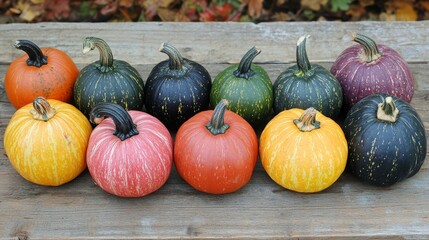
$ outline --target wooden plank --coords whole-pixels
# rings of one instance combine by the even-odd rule
[[[429,239],[429,162],[425,163],[417,175],[396,185],[386,188],[373,187],[360,183],[347,172],[330,188],[318,194],[300,194],[285,190],[271,181],[259,162],[249,184],[236,193],[218,196],[199,193],[186,184],[174,170],[165,186],[155,193],[139,199],[127,199],[115,197],[104,192],[93,183],[87,171],[72,182],[60,187],[45,187],[32,184],[20,177],[9,163],[2,143],[0,146],[0,239],[138,239],[205,238],[268,239],[289,238],[406,239]],[[11,59],[17,56],[15,50],[10,51],[4,47],[9,40],[28,35],[76,53],[79,68],[94,60],[94,55],[82,57],[78,53],[80,43],[74,46],[73,41],[85,33],[93,31],[102,36],[112,37],[115,46],[125,49],[120,40],[124,40],[131,46],[139,46],[136,41],[142,38],[154,46],[164,38],[174,36],[172,43],[176,41],[181,44],[181,49],[192,46],[186,53],[204,62],[212,77],[244,53],[233,49],[253,40],[265,42],[258,34],[267,30],[265,48],[275,50],[270,44],[291,40],[290,47],[294,48],[295,38],[306,31],[312,31],[313,36],[323,32],[337,34],[331,49],[348,45],[345,36],[354,29],[370,31],[405,52],[416,79],[416,91],[412,104],[422,117],[427,133],[429,133],[429,82],[426,77],[429,73],[428,59],[415,46],[426,47],[427,35],[424,28],[428,22],[414,23],[356,23],[344,24],[334,23],[258,24],[172,24],[162,23],[140,24],[66,24],[0,25],[0,91],[0,141],[3,142],[5,128],[14,111],[4,93],[4,74]],[[264,58],[258,58],[273,80],[294,60],[294,49],[285,55],[280,51],[273,51]],[[143,59],[139,50],[118,53],[122,57],[130,57],[143,78],[147,77],[154,64],[165,58],[156,50],[148,59]],[[199,35],[215,31],[202,39],[226,39],[203,44],[204,48],[226,51],[226,55],[211,59],[204,54],[197,54],[202,49],[194,43]],[[333,60],[333,51],[321,50],[320,54],[329,54],[327,58],[315,58],[329,69]],[[35,31],[42,31],[43,35],[56,34],[43,39]],[[224,42],[242,36],[231,45]],[[290,28],[291,35],[279,31]],[[62,44],[60,40],[69,39]]]
[[[78,63],[88,63],[98,59],[98,54],[94,53],[83,55],[81,51],[82,39],[88,36],[96,36],[105,39],[111,47],[115,58],[125,60],[133,64],[155,64],[167,57],[158,51],[160,44],[166,41],[179,48],[185,57],[204,63],[224,63],[237,62],[242,55],[254,45],[260,46],[262,52],[255,60],[256,62],[275,63],[286,63],[295,61],[295,53],[296,43],[299,37],[305,34],[311,35],[308,45],[308,53],[311,60],[317,62],[333,62],[343,49],[354,44],[351,40],[351,33],[356,32],[364,33],[374,38],[377,42],[386,44],[397,50],[408,62],[427,62],[428,58],[423,52],[429,52],[429,35],[425,34],[429,26],[428,20],[419,22],[351,22],[347,23],[333,22],[298,22],[292,23],[276,22],[255,24],[251,23],[163,23],[58,23],[18,24],[0,25],[0,62],[8,63],[23,53],[12,47],[16,40],[24,38],[35,42],[42,47],[54,47],[64,50]]]

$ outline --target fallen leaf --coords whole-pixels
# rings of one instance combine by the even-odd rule
[[[366,7],[371,6],[375,4],[375,1],[373,0],[359,0],[359,6]]]
[[[321,6],[325,6],[328,2],[328,0],[301,0],[301,6],[304,8],[308,8],[315,11],[319,11],[321,8]]]
[[[242,3],[247,4],[248,8],[248,15],[254,18],[257,18],[261,16],[263,9],[263,0],[243,0]]]
[[[382,21],[396,21],[396,15],[394,14],[383,12],[379,15],[379,20]]]
[[[416,21],[418,16],[417,17],[417,13],[414,8],[413,5],[409,4],[404,4],[402,7],[397,9],[396,12],[396,17],[398,21]]]
[[[158,14],[158,15],[162,21],[169,22],[175,21],[176,15],[177,13],[174,11],[167,8],[159,8],[157,12]]]
[[[134,1],[132,0],[120,0],[119,3],[119,4],[121,7],[130,8],[133,6]]]
[[[420,1],[419,4],[425,11],[429,11],[429,1]]]
[[[352,5],[346,13],[347,15],[351,16],[351,19],[349,20],[356,21],[357,21],[361,19],[362,17],[366,12],[365,8],[361,5]]]

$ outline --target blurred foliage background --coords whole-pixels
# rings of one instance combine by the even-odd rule
[[[416,21],[429,19],[429,0],[389,0],[385,1],[373,0],[95,0],[87,1],[65,0],[1,0],[0,5],[0,23],[25,22],[48,22],[52,21],[71,22],[115,22],[132,21],[136,22],[151,21],[177,21],[181,22],[228,21],[246,21],[255,22],[278,21],[363,21],[367,20],[378,21]]]

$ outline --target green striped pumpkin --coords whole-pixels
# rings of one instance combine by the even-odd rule
[[[295,108],[305,109],[313,107],[329,118],[335,118],[341,111],[343,97],[341,86],[338,81],[328,70],[317,64],[310,64],[307,54],[305,46],[308,35],[302,37],[298,40],[296,53],[297,57],[297,64],[288,68],[288,69],[279,75],[273,85],[274,91],[274,103],[273,107],[276,114],[284,110]]]
[[[100,60],[92,63],[83,68],[80,72],[74,86],[74,101],[77,108],[88,118],[91,110],[93,106],[100,102],[110,102],[118,104],[127,110],[142,110],[144,102],[144,82],[137,70],[128,63],[124,61],[114,59],[110,48],[104,40],[94,37],[86,37],[83,43],[83,52],[86,53],[97,47],[100,53]]]
[[[273,102],[273,92],[272,83],[266,71],[260,66],[252,63],[253,59],[262,51],[254,46],[244,55],[239,64],[235,64],[230,66],[218,74],[214,80],[213,83],[210,95],[210,106],[216,106],[222,99],[226,99],[229,103],[228,109],[238,114],[251,124],[255,125],[266,119],[271,111]]]

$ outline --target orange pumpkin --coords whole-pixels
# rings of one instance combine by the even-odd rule
[[[11,163],[20,175],[29,181],[40,185],[57,186],[69,182],[80,174],[86,167],[86,163],[85,159],[87,146],[92,128],[88,120],[78,109],[71,105],[57,100],[46,100],[43,98],[36,98],[32,104],[26,105],[15,112],[10,121],[5,131],[4,140],[4,148]]]
[[[347,160],[348,148],[344,133],[338,124],[329,118],[318,112],[314,108],[310,108],[305,111],[297,108],[283,111],[278,114],[267,124],[262,133],[260,139],[260,156],[264,169],[275,182],[287,189],[299,192],[316,192],[321,191],[329,187],[338,179],[345,169]]]
[[[71,58],[63,51],[53,48],[44,48],[40,49],[37,45],[30,41],[26,40],[18,40],[15,45],[16,48],[25,51],[27,54],[15,59],[9,66],[5,76],[5,88],[7,96],[12,105],[17,109],[33,101],[36,97],[41,96],[45,98],[54,99],[70,103],[72,100],[73,89],[75,81],[79,72],[77,67]]]

